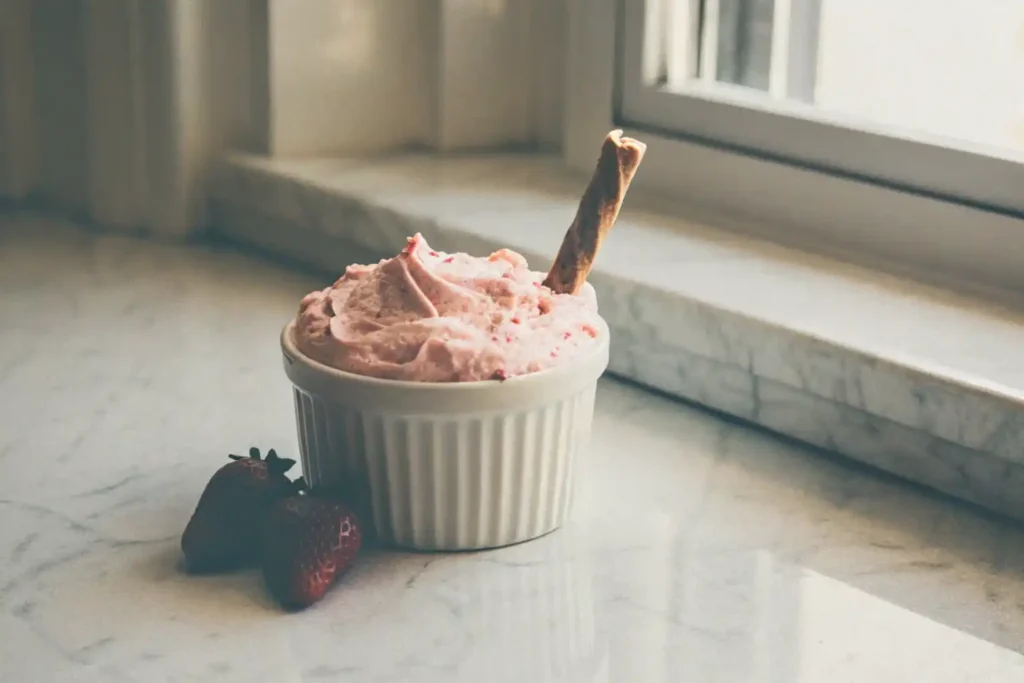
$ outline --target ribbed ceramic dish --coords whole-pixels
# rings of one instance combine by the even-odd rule
[[[465,550],[499,547],[537,538],[556,529],[565,521],[571,504],[576,460],[589,437],[597,382],[608,365],[608,329],[601,330],[602,344],[591,353],[560,367],[507,380],[460,383],[420,383],[370,378],[332,369],[304,356],[293,343],[294,321],[281,332],[285,371],[293,386],[303,472],[313,488],[349,488],[352,481],[369,491],[369,511],[378,540],[395,546],[425,550]]]

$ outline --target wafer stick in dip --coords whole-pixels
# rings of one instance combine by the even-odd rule
[[[556,293],[577,294],[586,280],[601,244],[615,222],[631,181],[645,153],[646,145],[634,139],[623,137],[621,130],[613,130],[605,139],[595,171],[582,197],[574,220],[566,234],[553,264],[543,283]]]

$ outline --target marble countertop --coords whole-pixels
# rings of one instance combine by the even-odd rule
[[[812,682],[921,680],[937,683],[1024,681],[1024,535],[1018,526],[845,461],[620,383],[605,380],[599,393],[594,434],[571,523],[544,539],[503,550],[468,554],[419,554],[372,551],[323,603],[301,614],[281,614],[268,599],[255,572],[212,578],[191,578],[180,572],[178,537],[207,478],[227,454],[255,444],[295,453],[292,397],[279,364],[276,333],[317,279],[223,248],[156,245],[129,238],[90,235],[70,225],[23,213],[0,216],[0,579],[0,680],[12,683],[166,681],[588,681]]]

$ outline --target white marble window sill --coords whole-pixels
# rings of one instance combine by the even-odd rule
[[[786,249],[645,209],[641,201],[629,201],[602,252],[592,279],[613,334],[611,373],[851,457],[1022,520],[1024,517],[1024,362],[1024,316],[866,269]],[[279,160],[237,155],[220,162],[211,181],[210,207],[215,229],[224,235],[299,261],[331,275],[348,263],[397,253],[408,235],[419,230],[439,249],[485,253],[505,245],[522,252],[536,269],[546,268],[573,216],[585,179],[567,174],[556,157],[486,156],[451,158],[409,155],[385,159]]]

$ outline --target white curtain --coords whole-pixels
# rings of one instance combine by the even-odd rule
[[[0,198],[52,203],[105,227],[171,238],[187,236],[205,227],[203,181],[213,159],[231,149],[281,156],[364,154],[411,147],[448,151],[524,147],[557,148],[561,140],[564,3],[557,0],[83,0],[0,0]]]
[[[267,76],[252,67],[260,55],[253,41],[261,18],[252,14],[262,3],[237,0],[4,0],[0,7],[0,195],[9,200],[29,200],[58,207],[108,228],[173,238],[187,236],[203,227],[202,177],[211,158],[226,148],[259,150],[266,145],[266,104],[258,80]]]

